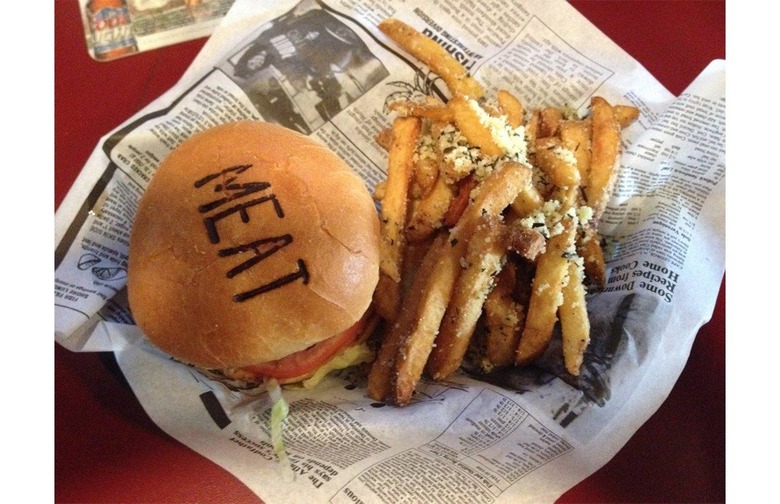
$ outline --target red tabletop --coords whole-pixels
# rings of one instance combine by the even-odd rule
[[[168,436],[148,418],[108,354],[72,353],[55,344],[55,500],[61,502],[257,502],[258,498],[228,472]],[[699,331],[689,361],[669,398],[618,454],[606,466],[562,496],[560,502],[725,502],[725,284],[723,280],[712,320]],[[171,87],[180,77],[203,45],[205,38],[105,63],[94,62],[87,53],[76,0],[57,0],[55,4],[55,209],[60,203],[100,138]],[[725,58],[725,1],[614,1],[572,0],[572,4],[612,39],[647,67],[672,93],[679,94],[712,59]]]

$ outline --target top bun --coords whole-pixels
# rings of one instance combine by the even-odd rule
[[[296,132],[268,123],[243,121],[214,127],[190,138],[173,151],[161,164],[140,201],[131,235],[128,270],[128,293],[131,310],[139,327],[160,349],[185,362],[208,369],[241,367],[279,359],[340,333],[356,323],[367,310],[378,280],[379,226],[376,209],[364,182],[332,151]]]

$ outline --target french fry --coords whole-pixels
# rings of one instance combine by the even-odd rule
[[[613,109],[607,101],[599,97],[593,97],[591,101],[592,138],[591,143],[591,159],[589,177],[585,190],[588,204],[594,211],[594,219],[598,220],[603,212],[611,196],[618,174],[621,136],[620,138],[620,126],[615,116]]]
[[[485,113],[494,118],[506,117],[501,110],[499,106],[495,104],[486,102],[479,102],[482,109]]]
[[[533,281],[531,294],[524,327],[516,350],[515,363],[519,365],[525,365],[531,363],[543,354],[552,338],[554,327],[557,321],[557,312],[562,300],[562,290],[568,280],[568,251],[573,247],[576,228],[569,219],[563,221],[565,229],[560,233],[551,237],[548,242],[545,252],[540,256]]]
[[[440,160],[439,172],[443,173],[448,183],[455,185],[460,181],[468,176],[473,172],[472,167],[464,164],[457,162],[458,154],[462,154],[466,152],[470,155],[472,150],[477,151],[476,147],[467,145],[464,137],[459,132],[455,126],[443,123],[433,122],[430,126],[430,135],[432,142],[432,148]]]
[[[482,362],[483,369],[487,371],[490,366],[501,367],[514,363],[517,347],[525,322],[532,289],[532,282],[535,272],[535,265],[527,261],[508,262],[499,274],[497,284],[489,296],[485,308],[485,320],[489,331],[485,337],[486,357]],[[511,289],[506,296],[501,296],[501,302],[498,309],[494,305],[489,308],[488,304],[494,296],[500,295],[502,289]],[[507,282],[502,278],[509,270],[513,270],[514,281],[512,285],[502,286],[502,282]],[[503,340],[496,332],[494,328],[500,323],[505,326],[502,331],[507,331]],[[497,322],[490,322],[491,316],[489,310],[495,310],[493,317],[505,316]],[[516,323],[514,333],[510,332]]]
[[[392,144],[393,132],[392,127],[389,127],[382,130],[376,135],[375,140],[378,145],[387,151],[389,151]]]
[[[413,327],[400,346],[395,364],[394,403],[400,405],[408,404],[425,367],[447,306],[460,268],[460,261],[464,256],[467,249],[469,238],[473,235],[481,216],[486,215],[498,216],[514,199],[521,188],[531,177],[530,168],[514,162],[505,162],[483,180],[478,188],[473,191],[471,201],[455,227],[451,230],[446,244],[428,252],[435,255],[435,267],[423,289],[419,302],[412,306],[404,300],[401,311],[412,310],[416,313]]]
[[[422,122],[416,118],[396,118],[393,123],[393,137],[389,152],[388,176],[381,190],[380,228],[381,232],[380,249],[380,277],[373,296],[373,301],[380,316],[386,320],[392,320],[396,315],[400,306],[400,287],[402,260],[405,241],[403,230],[406,224],[409,196],[409,188],[412,175],[414,151]]]
[[[522,125],[524,121],[524,109],[521,101],[516,96],[505,90],[499,90],[497,94],[497,99],[500,109],[507,117],[507,122],[511,127],[516,128]]]
[[[577,166],[577,160],[573,152],[562,146],[558,139],[549,138],[537,139],[535,147],[535,158],[537,166],[546,174],[552,184],[561,187],[578,187],[580,184],[580,173]]]
[[[624,129],[631,125],[639,116],[640,112],[638,108],[632,106],[620,105],[614,105],[613,108],[616,118],[619,124],[621,129]]]
[[[443,226],[446,214],[455,195],[453,186],[448,184],[444,176],[439,176],[430,192],[414,205],[405,231],[407,242],[417,242],[430,236]]]
[[[560,125],[563,120],[563,114],[560,109],[553,107],[545,107],[540,110],[540,117],[538,133],[538,138],[552,137],[556,135]]]
[[[561,328],[564,363],[567,370],[572,376],[578,376],[583,360],[584,352],[590,340],[590,322],[588,316],[583,283],[583,273],[577,261],[571,260],[568,265],[568,275],[569,279],[562,292],[564,301],[559,309]]]
[[[378,282],[373,294],[372,299],[373,306],[380,317],[385,320],[394,320],[397,316],[400,309],[401,295],[401,290],[400,283],[392,279],[383,272],[380,272]]]
[[[413,56],[424,63],[436,74],[442,78],[453,95],[466,95],[476,99],[481,98],[484,94],[484,90],[480,84],[470,76],[464,67],[442,47],[434,41],[408,25],[397,19],[386,19],[379,23],[378,27],[386,35],[393,40]]]
[[[454,116],[454,120],[458,128],[468,140],[470,144],[479,147],[483,153],[489,156],[502,156],[504,153],[503,149],[497,145],[490,131],[481,121],[477,111],[474,107],[475,102],[467,97],[461,96],[456,96],[448,102],[448,106],[452,111]]]
[[[469,176],[459,182],[457,194],[452,200],[448,209],[443,217],[443,222],[446,227],[453,227],[457,223],[468,205],[471,192],[476,185],[476,178]]]
[[[529,118],[525,126],[525,131],[526,143],[532,148],[536,141],[536,139],[541,137],[539,134],[540,115],[540,111],[537,109],[530,112]]]
[[[386,180],[384,180],[379,182],[375,185],[373,194],[372,195],[373,199],[380,203],[384,196],[386,187]]]
[[[404,100],[391,103],[389,107],[391,111],[395,112],[401,116],[411,116],[430,119],[439,122],[452,122],[454,119],[452,111],[443,103],[422,103],[410,100]]]
[[[404,265],[401,284],[404,292],[408,292],[427,253],[433,243],[441,233],[436,233],[426,238],[412,242],[408,241],[404,251]]]
[[[427,195],[433,188],[439,176],[439,161],[438,156],[433,155],[421,156],[418,154],[415,159],[412,180],[412,195],[413,199],[418,200]]]
[[[485,345],[485,359],[482,364],[487,372],[493,368],[507,366],[513,363],[517,341],[524,319],[524,309],[519,303],[515,301],[512,295],[517,281],[517,265],[513,262],[508,262],[498,274],[494,287],[488,294],[484,304],[486,330]]]
[[[521,190],[516,198],[511,204],[512,209],[518,217],[525,217],[529,215],[533,212],[542,207],[544,203],[544,199],[534,185],[529,181]]]
[[[543,235],[535,230],[516,225],[511,225],[507,227],[506,235],[507,247],[513,251],[519,256],[530,262],[535,262],[538,256],[544,252],[546,248],[546,241]]]
[[[449,303],[440,326],[439,332],[435,339],[435,344],[428,360],[426,370],[434,380],[442,380],[457,370],[461,364],[482,311],[485,299],[492,288],[494,277],[502,268],[506,252],[506,227],[498,216],[485,216],[479,220],[474,233],[469,240],[465,261],[466,266],[459,274]]]
[[[577,246],[579,256],[583,257],[586,276],[595,287],[602,290],[606,284],[606,265],[600,237],[598,232],[595,228],[587,227]]]
[[[551,192],[550,198],[559,202],[561,210],[565,212],[569,209],[582,205],[582,197],[581,188],[577,186],[560,186]]]
[[[400,282],[400,276],[404,239],[403,230],[406,224],[409,186],[413,168],[413,157],[417,139],[420,131],[421,123],[418,118],[396,118],[393,123],[394,136],[389,153],[387,181],[381,203],[380,224],[381,228],[380,255],[380,271],[396,282]]]
[[[527,308],[530,303],[530,301],[532,290],[532,284],[536,269],[536,264],[528,261],[519,261],[515,263],[516,265],[516,277],[517,277],[513,294],[513,298],[517,301],[520,306],[524,307],[524,310],[527,314]]]
[[[531,179],[531,170],[528,166],[515,162],[509,161],[503,163],[492,173],[488,176],[472,191],[469,204],[451,233],[453,240],[467,240],[473,233],[480,217],[484,215],[499,215],[516,197],[523,188]]]
[[[386,333],[368,376],[368,393],[371,398],[380,401],[391,400],[391,395],[393,384],[392,377],[395,361],[404,339],[411,329],[417,315],[417,310],[426,287],[430,281],[430,277],[434,270],[442,248],[448,246],[447,242],[448,238],[446,234],[441,234],[434,240],[413,276],[414,280],[403,300],[403,309],[399,310],[397,318],[388,323],[389,328]]]
[[[574,121],[570,120],[561,122],[559,130],[559,134],[562,146],[573,152],[577,161],[576,165],[580,175],[580,180],[582,185],[586,185],[589,177],[591,150],[591,127],[590,120],[580,120]]]
[[[430,353],[443,316],[446,310],[460,267],[459,263],[461,247],[453,246],[444,234],[445,239],[436,241],[427,253],[424,263],[433,265],[430,271],[417,273],[421,281],[413,286],[409,296],[403,302],[401,313],[412,317],[411,322],[402,335],[396,352],[391,375],[391,390],[387,400],[401,406],[408,404],[418,383]]]

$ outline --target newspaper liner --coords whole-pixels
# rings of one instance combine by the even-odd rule
[[[510,27],[452,4],[410,9],[402,2],[258,2],[238,0],[175,87],[101,140],[56,214],[55,341],[74,351],[113,351],[125,376],[150,417],[170,435],[233,473],[267,503],[300,502],[550,502],[606,463],[663,402],[682,371],[699,327],[710,319],[724,270],[725,154],[725,61],[715,61],[676,99],[642,67],[563,1],[508,3],[500,13],[518,21]],[[270,405],[266,394],[236,392],[157,351],[132,323],[124,293],[127,241],[137,201],[160,159],[190,134],[217,123],[244,118],[265,119],[310,133],[342,156],[364,177],[369,188],[384,177],[386,157],[372,137],[390,122],[382,107],[388,95],[401,89],[420,91],[415,63],[376,30],[376,22],[390,15],[437,36],[489,90],[505,86],[518,94],[527,106],[570,105],[584,115],[591,95],[639,107],[643,116],[625,132],[621,176],[600,230],[611,242],[607,289],[588,298],[594,335],[582,379],[575,385],[557,377],[556,359],[543,359],[541,366],[512,372],[491,384],[463,373],[446,382],[422,382],[414,404],[400,409],[367,398],[364,377],[353,370],[334,374],[313,391],[285,389],[290,411],[284,437],[296,480],[286,481],[273,453],[268,428]],[[259,43],[273,48],[271,62],[252,74],[242,70]]]

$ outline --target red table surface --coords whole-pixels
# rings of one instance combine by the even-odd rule
[[[258,498],[228,472],[168,436],[149,419],[107,354],[72,353],[55,344],[55,502],[259,502]],[[725,277],[711,321],[698,332],[687,366],[665,403],[608,464],[559,498],[559,502],[725,502]],[[200,39],[106,63],[94,62],[87,53],[76,0],[57,0],[55,4],[55,209],[60,203],[100,138],[171,87],[187,68],[206,40]],[[641,63],[673,93],[678,95],[712,59],[725,58],[725,1],[591,1],[577,0],[570,3]]]

